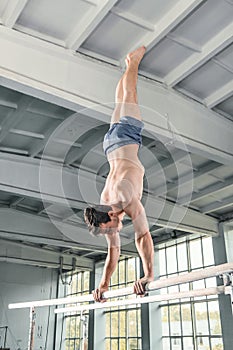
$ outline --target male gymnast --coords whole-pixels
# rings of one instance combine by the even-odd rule
[[[110,166],[110,170],[103,190],[101,196],[100,206],[90,207],[86,208],[84,212],[84,217],[90,232],[94,235],[104,234],[108,243],[108,252],[101,281],[98,287],[93,292],[94,300],[100,302],[106,301],[101,297],[103,293],[108,290],[110,279],[116,267],[120,254],[120,237],[119,233],[122,228],[122,219],[126,213],[132,220],[135,233],[135,243],[139,254],[141,258],[144,272],[144,276],[134,283],[134,292],[138,295],[145,295],[145,285],[154,279],[153,265],[154,251],[153,242],[150,234],[147,220],[144,208],[141,202],[143,187],[144,168],[141,163],[138,157],[138,151],[142,141],[141,135],[144,124],[143,124],[138,103],[136,85],[137,87],[138,67],[147,49],[143,46],[128,54],[126,58],[126,70],[119,82],[116,89],[115,102],[115,108],[111,120],[110,128],[104,138],[103,146]]]

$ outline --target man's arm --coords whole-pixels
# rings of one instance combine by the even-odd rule
[[[111,233],[108,235],[107,233],[105,236],[108,243],[108,253],[106,259],[102,277],[98,288],[93,291],[93,296],[95,301],[102,302],[107,301],[104,299],[102,299],[102,295],[106,290],[107,292],[108,288],[112,274],[114,272],[118,262],[120,254],[120,240],[119,233],[117,232],[115,233]]]
[[[137,294],[145,294],[145,285],[150,282],[154,280],[154,271],[153,267],[154,261],[154,248],[152,239],[150,234],[147,220],[145,210],[139,199],[135,198],[130,203],[124,210],[127,215],[131,217],[133,224],[135,232],[135,243],[139,254],[141,258],[144,272],[144,277],[139,280],[135,282],[134,289]]]

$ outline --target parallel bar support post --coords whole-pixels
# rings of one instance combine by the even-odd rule
[[[149,350],[151,349],[150,342],[150,327],[149,320],[149,304],[142,304],[141,307],[141,324],[142,342],[142,349]],[[140,274],[142,277],[143,273],[143,269],[141,261],[140,262]]]
[[[29,333],[28,346],[28,350],[33,350],[34,342],[34,338],[35,322],[35,311],[34,307],[31,307],[30,310],[30,324]]]

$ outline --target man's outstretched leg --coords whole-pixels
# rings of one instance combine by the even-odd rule
[[[138,69],[138,67],[147,49],[143,46],[128,54],[126,60],[127,68],[122,78],[123,97],[123,101],[121,111],[121,116],[130,116],[140,120],[142,119],[141,117],[140,110],[138,104],[137,91]]]
[[[137,89],[137,85],[138,67],[144,55],[146,50],[144,46],[143,46],[128,54],[125,61],[126,63],[126,70],[118,83],[116,90],[115,97],[115,108],[112,116],[111,123],[115,123],[119,122],[121,116],[131,116],[140,120],[141,120],[140,111],[138,106]]]

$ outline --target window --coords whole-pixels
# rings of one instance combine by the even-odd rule
[[[81,348],[82,342],[87,341],[87,339],[83,340],[83,329],[88,321],[88,314],[82,316],[78,315],[74,315],[70,316],[71,315],[64,316],[66,331],[65,343],[66,345],[65,350],[77,350]],[[72,276],[71,284],[66,285],[66,296],[79,296],[85,294],[90,294],[89,287],[90,273],[87,271],[83,272],[80,272]]]
[[[106,342],[105,350],[136,350],[141,349],[141,307],[137,305],[132,305],[128,306],[124,306],[112,308],[105,311],[106,319]],[[140,271],[139,258],[128,258],[120,261],[117,268],[112,277],[110,283],[110,289],[116,289],[123,288],[133,283],[140,275]]]
[[[217,296],[200,297],[176,300],[161,303],[163,350],[223,350],[221,326],[219,312],[219,305]],[[166,245],[159,250],[160,272],[160,278],[165,278],[214,265],[214,260],[212,243],[212,239],[208,237],[202,237],[197,239],[189,240],[171,245]],[[175,292],[216,286],[216,278],[209,278],[204,280],[178,286],[174,286],[161,290],[162,293],[171,293]]]

